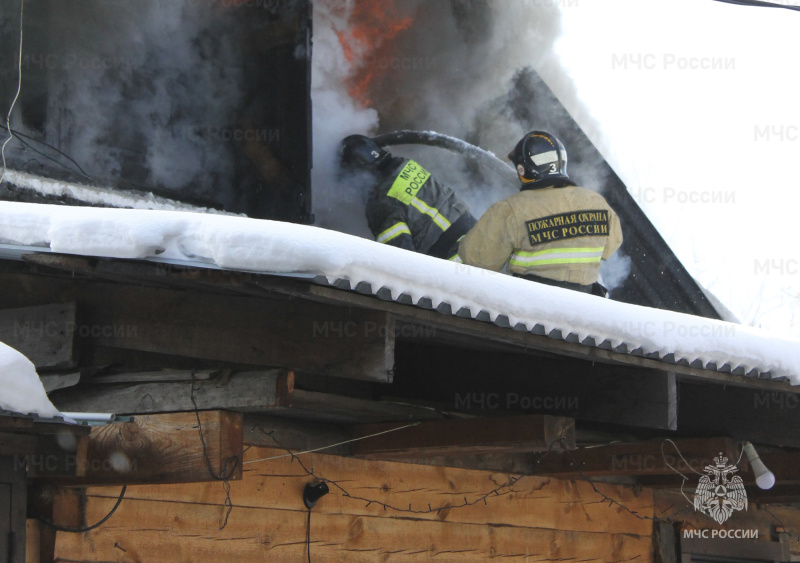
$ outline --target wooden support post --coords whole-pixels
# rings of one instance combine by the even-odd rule
[[[0,560],[7,561],[11,563],[25,563],[26,533],[27,479],[24,462],[20,463],[20,458],[16,456],[0,456]]]
[[[27,357],[38,368],[67,368],[77,366],[77,359],[75,341],[75,333],[82,330],[76,323],[76,303],[66,303],[0,310],[0,341],[17,350]]]
[[[422,422],[408,428],[354,442],[351,449],[354,456],[372,459],[402,459],[420,457],[529,452],[568,449],[575,448],[574,419],[542,415],[462,419]],[[407,423],[359,425],[354,430],[354,438],[364,437],[407,425]]]
[[[654,555],[653,559],[654,563],[678,563],[677,552],[678,541],[672,523],[665,521],[654,521],[653,526],[653,547]]]
[[[121,422],[93,428],[86,442],[86,447],[78,450],[71,465],[73,475],[66,475],[64,471],[51,472],[47,464],[32,467],[34,477],[67,485],[81,485],[202,482],[220,480],[224,477],[230,480],[242,479],[242,414],[222,411],[200,411],[168,414],[135,416],[130,422]],[[201,426],[196,422],[199,414]]]

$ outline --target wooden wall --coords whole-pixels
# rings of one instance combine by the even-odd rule
[[[334,485],[311,512],[310,525],[311,561],[464,561],[500,557],[523,561],[652,561],[652,520],[638,518],[621,508],[605,502],[588,483],[527,476],[485,500],[479,499],[510,480],[505,474],[310,454],[300,457],[305,467],[347,489],[350,499]],[[247,462],[283,454],[284,450],[251,447],[246,453],[243,480],[231,482],[230,497],[234,506],[224,529],[220,529],[225,518],[225,493],[223,483],[130,486],[117,512],[102,526],[85,534],[57,534],[56,558],[63,561],[176,562],[234,561],[307,561],[306,538],[308,512],[301,501],[305,484],[313,481],[297,460],[286,457],[255,463]],[[630,487],[596,484],[599,489],[644,516],[653,516],[653,496],[649,488],[636,492]],[[94,487],[87,489],[85,523],[92,524],[107,514],[116,501],[120,487]],[[386,509],[378,503],[418,511],[409,512]],[[371,504],[354,496],[379,502]],[[474,505],[457,508],[466,501]],[[451,507],[428,512],[428,508]]]

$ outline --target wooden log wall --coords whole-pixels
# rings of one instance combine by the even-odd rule
[[[280,449],[253,447],[246,451],[243,480],[229,482],[233,508],[223,529],[226,513],[224,485],[218,482],[161,486],[132,485],[115,514],[104,525],[84,534],[57,534],[55,560],[70,561],[168,562],[235,561],[307,561],[306,531],[309,513],[302,503],[302,490],[313,480],[300,464],[344,488],[349,496],[333,484],[311,513],[309,542],[311,561],[470,561],[502,556],[525,561],[652,561],[652,520],[638,518],[619,506],[611,506],[585,482],[526,476],[507,487],[500,487],[514,477],[497,473],[310,454],[293,460]],[[652,491],[598,483],[597,488],[643,516],[653,515]],[[120,487],[92,487],[87,489],[85,523],[92,524],[106,515],[116,502]],[[385,508],[382,503],[401,509]]]

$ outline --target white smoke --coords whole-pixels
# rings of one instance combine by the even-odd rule
[[[629,276],[632,262],[631,257],[623,255],[621,251],[614,253],[608,260],[601,263],[601,282],[610,292],[622,284]]]
[[[344,7],[340,1],[315,2],[313,16],[314,40],[312,63],[313,144],[314,148],[312,179],[313,208],[317,225],[366,237],[371,237],[364,214],[363,186],[338,182],[338,148],[341,140],[351,134],[374,134],[378,124],[378,113],[375,109],[359,107],[348,93],[346,81],[353,69],[351,64],[347,61],[336,31],[347,28],[352,5],[349,1]]]
[[[359,194],[350,186],[338,187],[330,179],[331,166],[335,167],[337,142],[350,133],[371,134],[404,129],[432,130],[472,142],[503,158],[529,129],[550,125],[542,116],[530,115],[522,91],[515,97],[511,89],[526,85],[524,79],[518,80],[520,70],[531,67],[538,71],[564,95],[575,97],[569,78],[559,71],[553,47],[560,32],[560,12],[556,2],[537,0],[494,2],[483,0],[396,0],[397,18],[409,16],[414,22],[397,36],[375,46],[372,52],[356,52],[351,62],[346,60],[336,30],[348,37],[350,18],[356,3],[324,0],[315,3],[314,29],[315,39],[312,74],[314,115],[314,207],[318,224],[370,237],[362,220],[349,214],[358,210]],[[506,184],[489,171],[477,170],[475,164],[438,148],[403,146],[392,151],[418,160],[441,180],[454,187],[478,217],[492,204],[514,193],[519,186]],[[378,71],[369,88],[370,110],[363,109],[348,95],[348,79],[364,67]],[[586,186],[598,190],[603,178],[598,178],[598,186]]]

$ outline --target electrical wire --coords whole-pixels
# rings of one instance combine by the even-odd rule
[[[781,4],[757,0],[715,0],[715,1],[732,4],[744,6],[759,7],[782,8],[791,10],[800,11],[800,5],[791,5]]]
[[[310,469],[274,436],[274,430],[268,432],[256,425],[253,427],[272,439],[279,448],[287,451],[288,455],[283,457],[291,456],[291,462],[296,461],[307,475],[323,482],[328,483],[338,489],[344,497],[365,502],[367,507],[373,504],[382,506],[384,510],[391,510],[403,513],[420,514],[440,513],[442,511],[456,509],[476,505],[482,502],[487,506],[487,499],[493,495],[500,496],[500,491],[511,488],[527,475],[522,474],[509,476],[507,481],[469,502],[465,496],[463,503],[433,507],[428,503],[428,509],[413,509],[410,503],[407,509],[385,503],[381,501],[364,497],[353,495],[335,480],[328,479],[315,473],[313,467]]]
[[[308,508],[307,524],[306,537],[306,547],[307,557],[308,563],[311,563],[310,548],[310,542],[311,520],[311,508]]]
[[[229,480],[233,475],[236,469],[238,462],[238,457],[234,455],[227,458],[221,468],[219,475],[214,472],[208,453],[207,445],[204,436],[197,402],[194,395],[195,391],[199,389],[196,385],[195,371],[191,371],[191,383],[190,398],[193,405],[198,427],[199,436],[201,441],[205,463],[210,476],[216,480],[223,482],[223,486],[226,494],[225,505],[227,509],[223,523],[219,530],[223,530],[227,525],[233,506],[231,498],[231,488]]]
[[[3,181],[6,173],[6,163],[5,152],[6,146],[14,137],[11,131],[10,122],[11,114],[19,96],[21,90],[22,70],[23,29],[24,0],[20,0],[20,33],[19,50],[18,73],[18,85],[16,93],[7,113],[6,125],[8,132],[8,137],[4,142],[0,151],[2,158],[3,170],[0,176],[0,185]]]
[[[123,500],[128,485],[124,485],[121,491],[116,503],[109,513],[97,523],[91,526],[79,528],[67,527],[54,524],[38,516],[35,518],[47,527],[58,531],[72,533],[84,533],[92,530],[98,527],[107,521],[115,512]]]
[[[373,434],[356,438],[341,442],[299,452],[292,452],[260,459],[243,462],[243,465],[287,457],[294,457],[305,454],[312,453],[362,440],[412,427],[421,424],[420,421],[396,428],[387,430]]]
[[[78,174],[91,181],[95,180],[86,173],[79,163],[67,154],[52,145],[20,132],[14,129],[10,129],[6,126],[0,124],[0,128],[13,133],[14,137],[18,140],[25,146],[31,150],[44,157],[72,173]],[[78,168],[79,172],[77,172],[68,167],[63,163],[40,151],[25,141],[24,139],[28,139],[34,142],[45,146],[51,149],[66,158]]]

